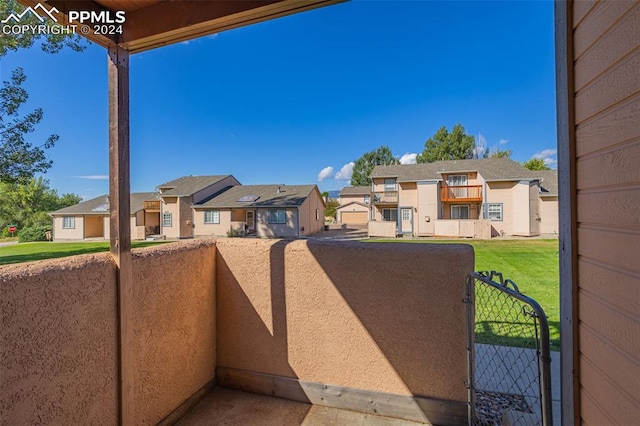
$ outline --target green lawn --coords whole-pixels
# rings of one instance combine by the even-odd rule
[[[547,315],[549,324],[552,350],[559,350],[559,281],[558,240],[524,239],[500,240],[365,240],[369,241],[423,243],[461,243],[473,245],[476,257],[475,264],[475,271],[495,270],[503,273],[504,277],[512,280],[518,285],[520,292],[536,300],[541,306]],[[506,332],[514,345],[520,346],[517,327],[513,325],[506,327],[497,321],[487,321],[477,325],[476,331],[478,340],[488,343],[495,343],[510,344],[497,336]],[[477,305],[487,302],[489,297],[495,298],[496,294],[485,291],[477,296],[479,300]],[[509,317],[513,312],[514,307],[510,307]],[[497,340],[492,340],[491,336]]]
[[[31,243],[23,243],[0,247],[0,265],[33,261],[92,253],[104,252],[109,250],[109,242],[71,242],[67,243],[57,242],[35,242]],[[165,241],[141,241],[132,243],[132,247],[136,248],[165,243]]]

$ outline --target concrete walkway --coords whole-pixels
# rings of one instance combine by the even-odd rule
[[[209,394],[201,401],[176,424],[180,426],[207,426],[211,425],[242,426],[321,426],[325,425],[384,426],[417,426],[423,423],[366,414],[292,401],[226,389],[218,388]]]
[[[476,344],[476,389],[513,395],[522,395],[529,406],[539,420],[541,409],[541,404],[539,396],[539,385],[537,363],[535,350],[511,347],[481,344]],[[552,405],[554,425],[561,425],[561,420],[560,352],[551,352],[551,383]]]

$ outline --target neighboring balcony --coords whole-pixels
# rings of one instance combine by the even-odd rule
[[[440,198],[442,202],[482,202],[482,185],[458,186],[452,186],[442,185],[440,193]]]
[[[398,191],[385,191],[383,192],[373,192],[373,204],[398,204]]]
[[[155,211],[159,212],[160,210],[160,202],[159,200],[156,200],[152,201],[144,201],[144,209],[148,212],[155,212]]]

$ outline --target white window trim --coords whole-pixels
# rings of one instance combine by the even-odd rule
[[[286,211],[285,209],[269,209],[267,214],[268,218],[268,223],[271,224],[287,224]],[[276,221],[272,221],[271,211],[272,212],[276,212],[276,217]],[[282,222],[281,220],[278,213],[277,212],[283,212]]]
[[[487,211],[486,216],[489,220],[494,221],[503,221],[504,218],[503,203],[488,203],[486,205],[487,207]],[[494,219],[490,217],[490,206],[499,206],[500,210],[499,211],[499,217],[498,219]]]
[[[397,184],[396,179],[390,178],[385,178],[384,181],[384,190],[385,192],[389,192],[396,191],[397,189]],[[392,181],[394,183],[387,183],[388,181]]]
[[[173,220],[172,216],[173,216],[171,212],[163,212],[162,219],[162,227],[172,227],[173,225]],[[168,218],[169,225],[166,224]]]
[[[63,219],[62,224],[62,228],[65,229],[75,229],[75,217],[73,216],[64,216]]]
[[[220,210],[214,209],[206,209],[208,210],[204,210],[204,223],[207,224],[220,224]],[[210,213],[212,217],[211,217],[209,221],[207,219],[207,213]],[[216,217],[215,213],[217,213],[217,219],[216,221]]]

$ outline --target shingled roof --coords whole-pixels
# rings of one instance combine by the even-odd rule
[[[246,208],[250,207],[254,208],[267,207],[294,207],[302,205],[314,189],[317,189],[316,185],[237,185],[216,196],[205,202],[195,205],[194,208]]]
[[[547,196],[558,196],[558,185],[557,170],[543,170],[535,172],[541,176],[542,180],[540,184],[541,188],[540,196],[544,197]]]
[[[162,196],[191,196],[204,189],[232,175],[211,175],[209,176],[185,176],[157,186],[161,193]]]
[[[371,190],[371,186],[356,186],[354,187],[344,187],[340,192],[340,196],[361,195],[365,195],[370,194]]]
[[[53,216],[62,215],[104,215],[109,214],[109,204],[108,195],[105,194],[95,198],[68,207],[49,213]],[[130,193],[130,214],[134,214],[141,210],[144,208],[144,201],[150,201],[159,200],[159,195],[155,192],[146,192],[142,193]]]
[[[479,172],[486,181],[515,180],[536,180],[542,178],[539,172],[529,170],[520,164],[512,160],[504,158],[491,158],[487,159],[478,159],[462,160],[440,161],[432,163],[427,163],[404,165],[376,166],[369,177],[374,178],[379,178],[390,177],[396,178],[398,182],[414,182],[422,180],[438,180],[442,179],[442,173],[468,172],[475,171]]]

